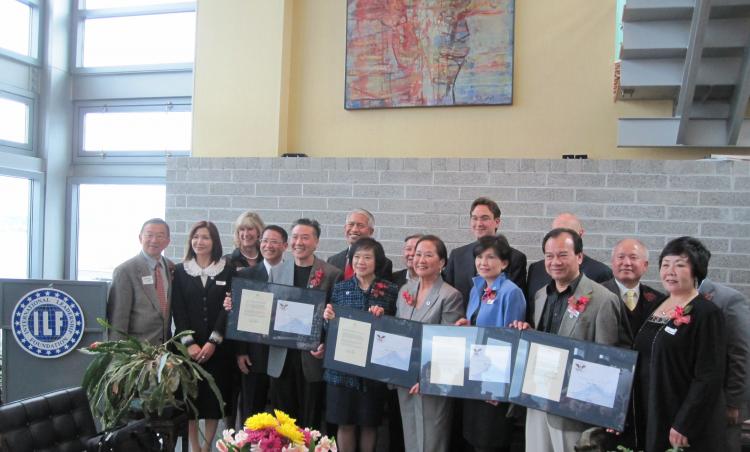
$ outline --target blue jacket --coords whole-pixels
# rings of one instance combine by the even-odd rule
[[[492,288],[496,293],[495,299],[491,304],[480,301],[486,286],[486,282],[482,276],[476,276],[472,279],[474,284],[471,290],[466,314],[466,318],[470,320],[478,308],[479,312],[476,321],[473,325],[487,327],[507,327],[514,320],[525,321],[526,301],[523,293],[517,285],[507,278],[504,272],[493,283]]]

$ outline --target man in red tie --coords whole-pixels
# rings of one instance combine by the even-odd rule
[[[143,225],[139,237],[142,249],[140,253],[117,267],[114,271],[107,304],[107,318],[113,328],[109,333],[109,339],[116,340],[124,338],[121,332],[155,344],[163,343],[171,337],[171,321],[169,301],[172,285],[171,276],[174,266],[172,262],[162,256],[162,251],[170,244],[170,233],[168,224],[162,219],[155,218],[146,221]]]
[[[354,242],[363,237],[371,237],[374,232],[374,216],[368,211],[362,208],[351,211],[347,216],[344,228],[345,238],[348,245],[346,249],[328,258],[327,262],[344,271],[344,279],[349,279],[355,274],[349,263],[348,255],[349,249]],[[377,276],[390,280],[392,275],[392,263],[387,257],[384,263],[380,268],[376,269]]]

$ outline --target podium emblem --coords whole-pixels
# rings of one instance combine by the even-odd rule
[[[51,288],[40,288],[32,291],[23,296],[16,305],[12,314],[12,331],[17,342],[27,353],[40,358],[56,358],[64,355],[75,349],[82,337],[85,326],[83,312],[79,304],[68,294],[60,290]]]

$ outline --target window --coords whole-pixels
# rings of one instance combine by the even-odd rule
[[[7,258],[0,260],[0,278],[29,278],[30,227],[31,221],[30,209],[31,203],[31,181],[25,178],[4,176],[0,174],[0,192],[3,198],[3,207],[0,211],[0,232],[5,242]]]
[[[80,68],[96,69],[161,66],[166,65],[191,66],[194,59],[196,14],[194,2],[156,1],[143,0],[132,2],[120,0],[99,0],[85,2],[86,8],[78,11],[79,23],[79,49],[76,66]]]
[[[79,184],[78,190],[77,271],[75,277],[79,280],[110,280],[115,267],[140,251],[138,233],[144,221],[155,217],[164,218],[166,190],[164,185],[147,185]]]
[[[28,104],[11,98],[3,97],[0,93],[0,141],[3,141],[20,144],[27,144],[29,140],[29,115],[30,109]]]
[[[192,117],[189,105],[176,105],[169,103],[154,106],[88,107],[81,108],[82,136],[80,154],[85,155],[92,153],[98,155],[110,153],[156,153],[162,155],[176,152],[186,153],[190,151]]]
[[[0,48],[25,56],[32,56],[32,22],[33,12],[32,7],[28,5],[15,0],[0,0]]]

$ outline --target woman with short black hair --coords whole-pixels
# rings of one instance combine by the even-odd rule
[[[688,448],[692,451],[714,451],[723,438],[725,426],[725,406],[723,386],[726,352],[726,340],[723,316],[719,308],[699,294],[697,288],[707,273],[708,260],[701,251],[702,247],[693,237],[679,237],[666,244],[659,258],[659,270],[662,283],[669,295],[644,323],[635,337],[634,347],[639,353],[634,398],[637,445],[637,450],[660,451],[673,447]]]

